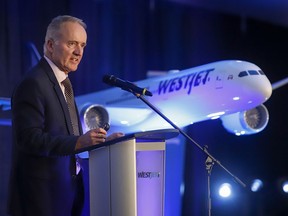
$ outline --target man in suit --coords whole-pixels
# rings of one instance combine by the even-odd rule
[[[12,97],[12,119],[14,140],[12,173],[11,171],[9,214],[17,216],[59,216],[80,215],[83,207],[84,194],[83,189],[82,170],[76,165],[75,152],[81,148],[101,143],[108,139],[113,139],[124,135],[120,133],[115,133],[106,138],[106,131],[101,128],[93,129],[83,135],[77,111],[76,124],[67,106],[68,101],[62,81],[66,79],[69,73],[76,70],[82,58],[87,39],[86,24],[78,18],[70,16],[58,16],[52,20],[47,29],[44,47],[44,56],[40,61],[25,77],[15,90]]]

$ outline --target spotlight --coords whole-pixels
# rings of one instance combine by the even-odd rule
[[[288,193],[288,181],[284,181],[282,184],[282,188],[283,192]]]
[[[253,192],[257,192],[262,189],[263,185],[263,184],[262,180],[258,179],[254,179],[252,182],[251,187],[251,191]]]
[[[226,198],[230,197],[232,193],[232,186],[228,183],[223,183],[220,187],[218,192],[221,197]]]

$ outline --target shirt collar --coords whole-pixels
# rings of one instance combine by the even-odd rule
[[[45,58],[52,69],[55,75],[58,82],[59,83],[60,83],[65,80],[68,76],[67,74],[59,69],[48,57],[44,55],[44,59]]]

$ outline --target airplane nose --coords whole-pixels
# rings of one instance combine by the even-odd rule
[[[254,92],[254,96],[252,98],[253,101],[252,102],[260,103],[264,103],[266,101],[271,97],[272,93],[272,86],[270,82],[266,76],[265,75],[262,75],[258,76],[254,76],[252,81],[248,83],[247,84],[246,88],[250,90],[248,91]]]
[[[242,77],[238,77],[234,81],[236,82],[230,82],[229,85],[225,86],[229,91],[230,92],[226,92],[227,96],[234,102],[230,103],[229,103],[233,108],[234,109],[244,109],[242,110],[250,109],[259,105],[265,102],[269,99],[272,94],[272,86],[268,78],[263,74],[253,75],[249,75],[247,72],[247,76]]]
[[[269,80],[265,75],[261,75],[262,77],[262,79],[257,82],[258,86],[258,89],[261,93],[262,91],[263,96],[265,101],[269,99],[271,97],[272,93],[272,86]]]

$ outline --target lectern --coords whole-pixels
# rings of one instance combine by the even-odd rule
[[[174,129],[167,129],[163,130],[159,130],[130,134],[113,141],[105,143],[95,149],[89,150],[89,180],[90,202],[90,216],[159,216],[164,215],[164,197],[165,175],[165,148],[166,140],[178,136],[178,130]]]

